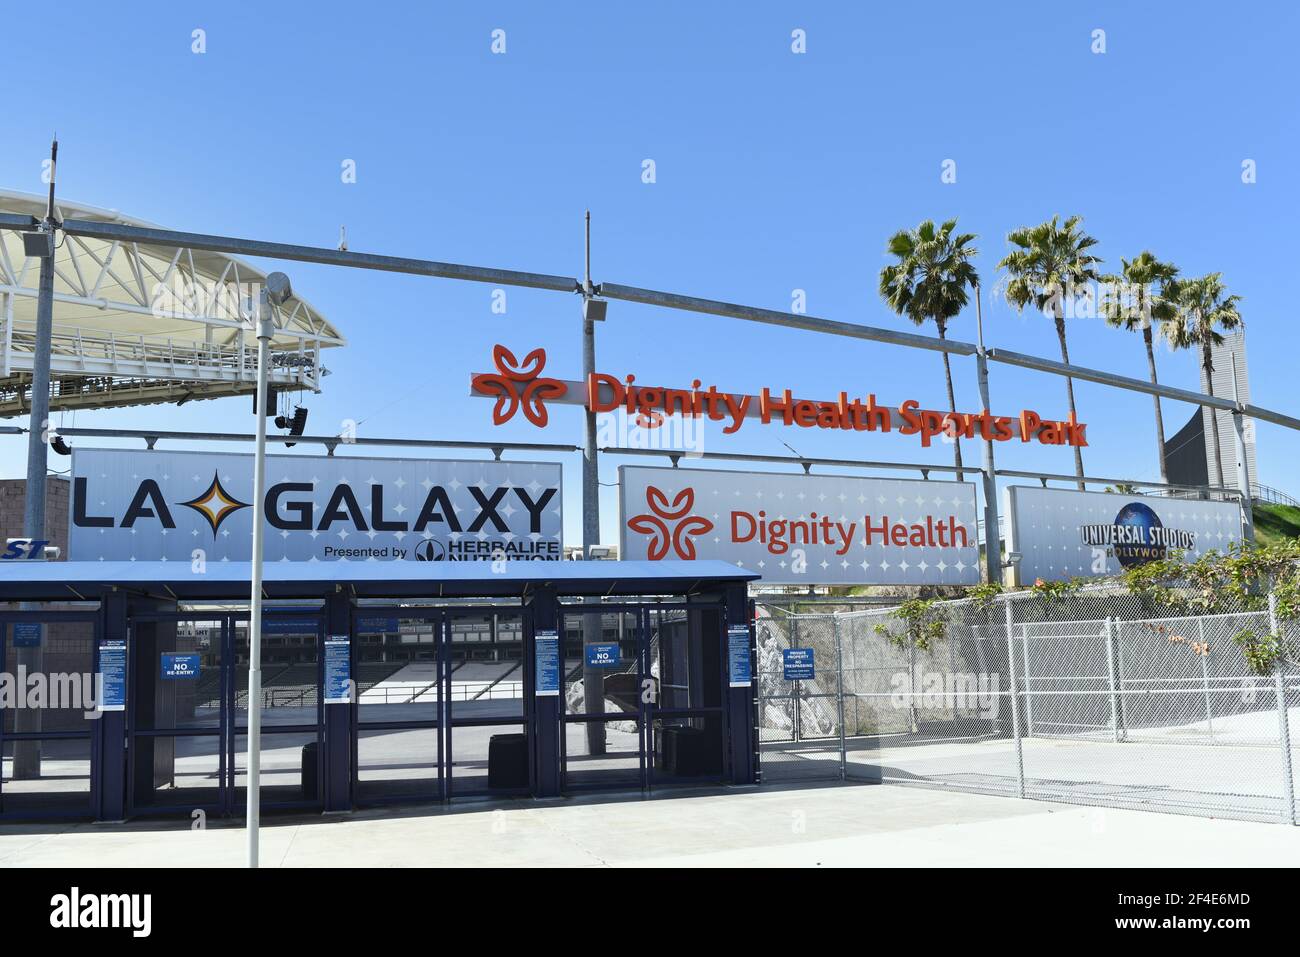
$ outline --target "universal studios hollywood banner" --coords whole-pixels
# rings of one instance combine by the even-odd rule
[[[1241,510],[1236,503],[1191,499],[1010,486],[1006,491],[1006,510],[1010,523],[1009,552],[1021,554],[1019,575],[1021,582],[1116,575],[1128,568],[1181,553],[1190,561],[1212,550],[1225,551],[1230,543],[1241,540]]]
[[[269,561],[387,561],[558,560],[562,559],[561,465],[546,463],[273,455],[266,457],[265,558]],[[93,449],[73,450],[69,558],[79,560],[250,561],[251,554],[253,458],[251,454]]]
[[[620,547],[623,558],[658,560],[720,559],[760,573],[764,582],[811,584],[976,584],[980,578],[975,488],[971,483],[624,466],[620,468]]]

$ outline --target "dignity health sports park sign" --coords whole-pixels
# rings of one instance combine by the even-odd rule
[[[766,583],[869,584],[975,584],[980,580],[974,484],[953,482],[624,466],[620,468],[620,553],[625,559],[720,559],[760,573]]]
[[[578,404],[595,413],[627,412],[641,428],[662,426],[669,415],[680,415],[723,423],[723,434],[734,434],[747,422],[858,432],[890,432],[919,437],[920,445],[928,447],[936,436],[999,441],[1019,440],[1048,445],[1088,446],[1085,423],[1079,423],[1072,413],[1066,420],[1047,419],[1027,408],[1014,416],[995,416],[986,409],[978,413],[926,410],[915,400],[906,400],[896,407],[878,403],[873,393],[861,399],[842,390],[832,401],[795,397],[789,389],[775,391],[764,387],[758,396],[725,391],[694,378],[688,388],[668,388],[638,384],[634,375],[617,376],[593,371],[584,383],[542,376],[547,360],[545,349],[533,349],[521,361],[504,345],[493,347],[494,372],[471,375],[470,394],[495,400],[492,423],[499,426],[519,414],[539,428],[549,424],[549,403]]]
[[[1172,556],[1180,551],[1189,562],[1212,550],[1225,551],[1228,545],[1241,539],[1241,509],[1236,503],[1026,487],[1006,488],[1007,513],[1010,523],[1009,552],[1020,554],[1019,571],[1021,582],[1116,575],[1125,569]]]
[[[268,561],[385,561],[558,560],[562,559],[561,465],[548,463],[400,459],[276,455],[266,458],[265,557]],[[77,560],[160,560],[192,562],[198,549],[206,561],[249,561],[251,556],[253,456],[244,454],[171,451],[73,449],[69,558]]]

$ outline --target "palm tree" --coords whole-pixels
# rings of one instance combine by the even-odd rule
[[[1170,281],[1166,291],[1174,308],[1174,317],[1162,325],[1162,332],[1175,349],[1200,347],[1205,392],[1213,397],[1213,367],[1212,348],[1225,340],[1219,330],[1232,331],[1244,325],[1237,306],[1241,297],[1237,295],[1227,295],[1219,272],[1196,278]],[[1211,433],[1218,486],[1224,485],[1221,445],[1217,425],[1217,414],[1211,409]]]
[[[915,230],[901,230],[890,238],[886,251],[898,259],[880,270],[879,293],[891,309],[919,326],[930,320],[935,323],[939,338],[946,338],[947,325],[968,303],[968,289],[978,286],[979,277],[971,261],[978,252],[972,244],[976,238],[974,234],[954,234],[957,220],[951,219],[937,227],[932,220],[923,221]],[[955,414],[956,406],[949,354],[945,350],[942,354],[949,408]],[[960,440],[954,436],[954,462],[959,480],[963,479]]]
[[[1016,247],[997,266],[1008,273],[1005,291],[1006,299],[1020,311],[1030,303],[1045,313],[1050,309],[1056,327],[1063,362],[1069,363],[1065,321],[1064,296],[1098,278],[1095,267],[1101,260],[1087,252],[1097,241],[1078,229],[1083,217],[1071,216],[1062,224],[1056,215],[1051,220],[1038,225],[1021,227],[1008,234],[1007,241]],[[1084,490],[1081,447],[1073,445],[1078,489]],[[1069,411],[1072,419],[1077,418],[1072,378],[1066,377],[1066,387]]]
[[[1158,383],[1153,341],[1153,322],[1158,323],[1171,319],[1175,311],[1166,297],[1169,283],[1177,277],[1177,266],[1159,261],[1149,250],[1145,250],[1132,260],[1122,260],[1121,274],[1101,277],[1106,285],[1101,314],[1111,326],[1129,331],[1141,331],[1147,355],[1150,383]],[[1158,460],[1162,481],[1168,483],[1165,455],[1165,437],[1160,399],[1157,394],[1153,397],[1158,445]]]

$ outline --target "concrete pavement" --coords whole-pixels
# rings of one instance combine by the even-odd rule
[[[1289,826],[1054,804],[900,786],[840,785],[818,788],[744,790],[690,795],[502,803],[360,812],[347,816],[263,818],[263,866],[306,867],[412,866],[1262,866],[1287,864],[1300,855],[1300,829]],[[214,821],[204,830],[191,830],[187,820],[125,824],[9,825],[0,827],[0,867],[57,866],[80,867],[219,867],[243,865],[244,835],[241,822]]]

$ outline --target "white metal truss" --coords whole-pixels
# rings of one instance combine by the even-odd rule
[[[246,262],[221,253],[61,236],[55,260],[51,409],[91,408],[181,401],[255,392],[257,342],[249,314],[266,273]],[[0,230],[0,417],[24,414],[28,406],[36,322],[38,261],[24,256],[21,233]],[[339,332],[304,299],[295,298],[277,315],[269,381],[272,388],[320,391],[322,349],[346,344]],[[112,211],[61,202],[58,217],[148,226]],[[43,217],[45,198],[37,195],[0,191],[0,211]]]

